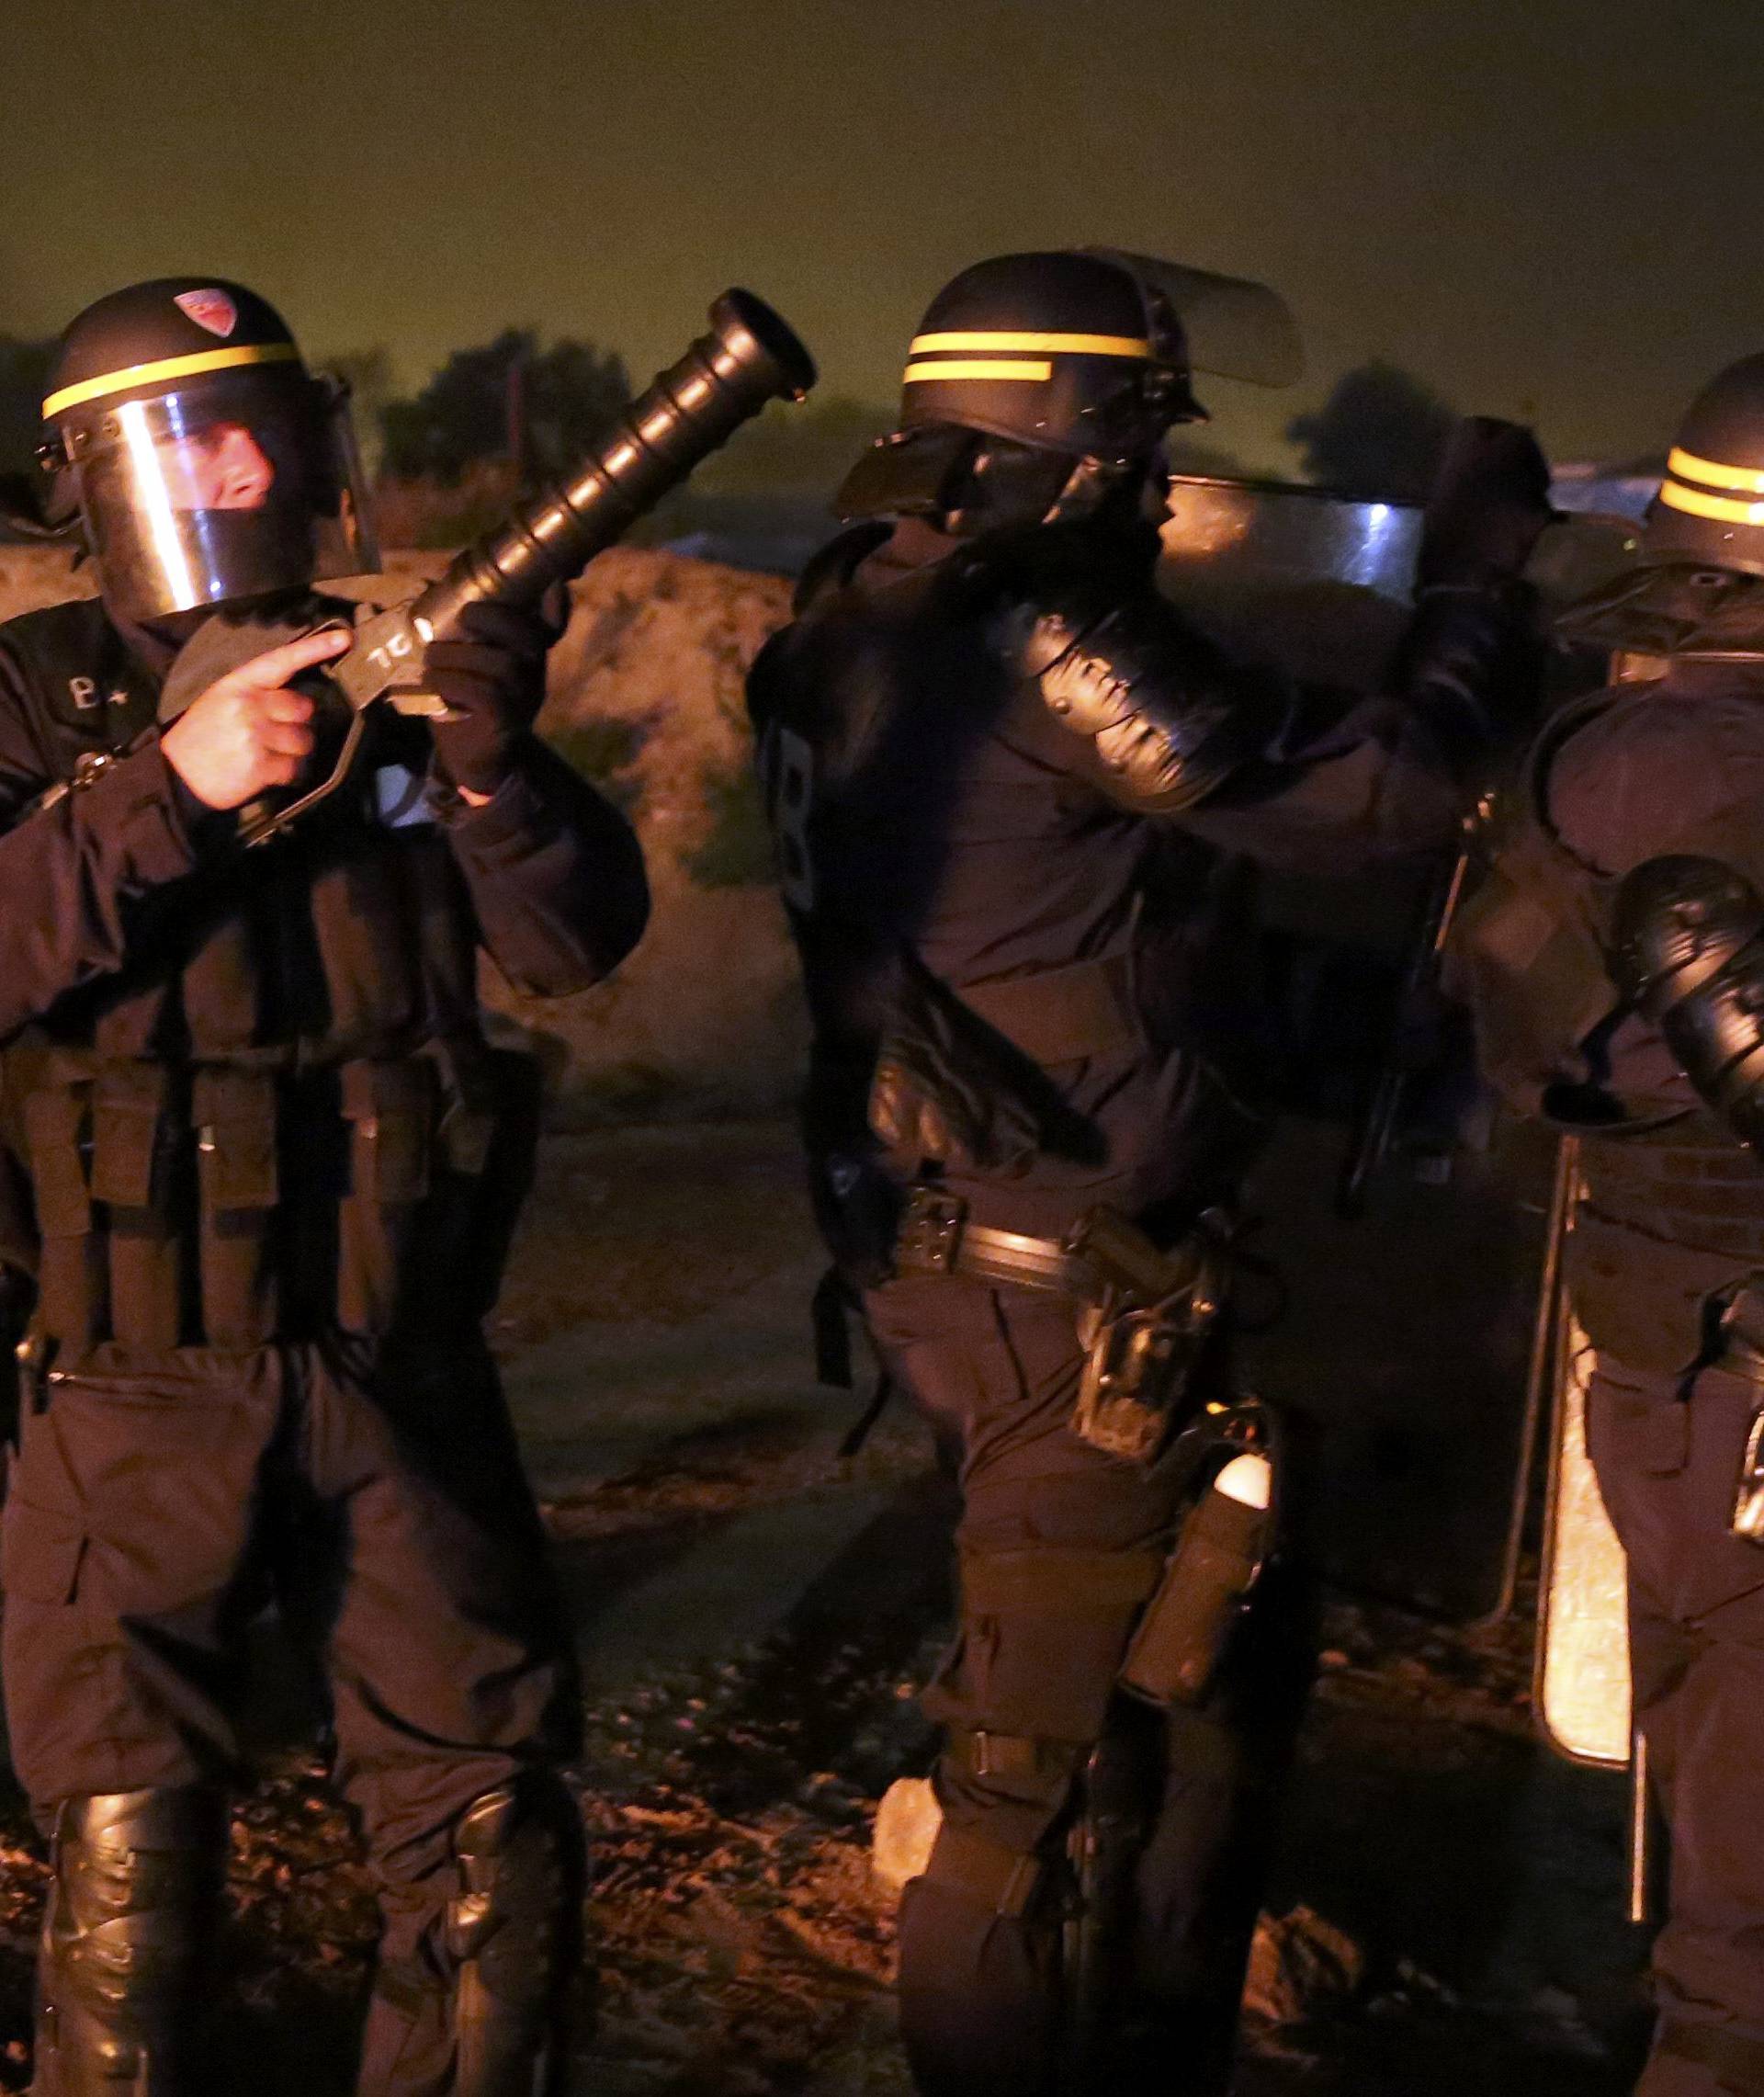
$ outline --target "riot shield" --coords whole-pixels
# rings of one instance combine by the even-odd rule
[[[1625,1555],[1605,1508],[1588,1452],[1586,1414],[1590,1348],[1572,1316],[1560,1278],[1559,1245],[1570,1230],[1579,1186],[1576,1141],[1565,1137],[1561,1145],[1555,1235],[1557,1256],[1548,1261],[1541,1317],[1547,1324],[1553,1404],[1534,1678],[1534,1709],[1550,1745],[1569,1760],[1617,1767],[1630,1762],[1633,1727],[1629,1664]]]
[[[1170,482],[1162,540],[1161,585],[1192,617],[1233,653],[1272,663],[1296,676],[1374,688],[1408,623],[1421,530],[1421,511],[1413,504],[1351,498],[1305,485],[1179,475]]]
[[[1240,1349],[1248,1386],[1312,1423],[1317,1555],[1333,1582],[1464,1620],[1497,1614],[1511,1597],[1516,1514],[1537,1407],[1527,1400],[1536,1277],[1544,1253],[1552,1143],[1538,1132],[1481,1113],[1469,1149],[1456,1142],[1469,1083],[1467,1042],[1458,1041],[1456,1073],[1410,1122],[1358,1222],[1339,1213],[1335,1188],[1389,1029],[1419,924],[1441,878],[1437,855],[1352,879],[1273,878],[1262,882],[1261,957],[1266,1004],[1286,1039],[1287,1112],[1249,1190],[1250,1212],[1262,1222],[1250,1245],[1277,1273],[1285,1309]],[[1422,520],[1419,507],[1282,484],[1182,477],[1171,484],[1160,584],[1192,618],[1237,655],[1338,686],[1379,689],[1409,619]],[[1261,1291],[1248,1288],[1251,1323]]]
[[[1394,1162],[1363,1219],[1344,1220],[1332,1196],[1347,1131],[1341,1120],[1294,1115],[1283,1122],[1249,1187],[1249,1211],[1261,1222],[1249,1243],[1279,1275],[1285,1307],[1265,1332],[1247,1335],[1238,1352],[1246,1384],[1310,1424],[1317,1553],[1331,1584],[1464,1622],[1496,1617],[1510,1604],[1536,1415],[1529,1398],[1533,1302],[1544,1253],[1549,1138],[1511,1119],[1498,1126],[1486,1149],[1459,1154],[1447,1176],[1419,1176],[1407,1157]],[[1245,1291],[1253,1321],[1260,1295],[1252,1280]]]

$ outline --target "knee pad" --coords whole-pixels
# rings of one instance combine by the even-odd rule
[[[573,1797],[554,1774],[534,1773],[482,1795],[460,1814],[453,1838],[460,1887],[446,1912],[446,1946],[458,1966],[453,2008],[456,2097],[529,2097],[547,2089],[559,2067],[562,1999],[578,1947],[586,1858],[580,1818]]]

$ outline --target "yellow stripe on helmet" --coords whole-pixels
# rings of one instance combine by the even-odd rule
[[[993,358],[980,359],[952,358],[940,362],[910,363],[904,371],[904,383],[935,380],[993,380],[1046,381],[1052,376],[1052,364],[1046,360]]]
[[[1720,522],[1753,526],[1764,525],[1764,500],[1747,502],[1711,493],[1668,480],[1661,485],[1658,499],[1662,504],[1690,515]]]
[[[1070,354],[1149,359],[1155,355],[1150,342],[1144,338],[1076,333],[988,331],[932,333],[914,338],[910,346],[910,357],[950,351],[1012,351],[1042,355]]]
[[[245,366],[299,360],[299,350],[292,342],[220,348],[134,366],[67,386],[43,400],[41,417],[46,422],[70,408],[140,386]]]
[[[1764,494],[1764,470],[1733,466],[1700,458],[1675,447],[1668,455],[1668,472],[1709,487]]]

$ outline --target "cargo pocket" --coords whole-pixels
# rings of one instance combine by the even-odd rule
[[[1100,1737],[1133,1617],[1156,1581],[1162,1558],[1157,1551],[1104,1551],[1049,1549],[963,1554],[961,1575],[965,1644],[959,1693],[969,1724],[1057,1741],[1092,1741]]]
[[[1680,1377],[1696,1362],[1706,1345],[1706,1306],[1713,1287],[1744,1276],[1724,1276],[1708,1253],[1648,1238],[1581,1202],[1564,1251],[1564,1275],[1577,1321],[1598,1354],[1638,1376]]]
[[[72,1603],[76,1598],[87,1539],[83,1527],[75,1517],[21,1500],[16,1494],[10,1498],[0,1519],[0,1590],[7,1598],[54,1606]]]
[[[1646,1390],[1623,1386],[1607,1375],[1599,1406],[1589,1409],[1589,1449],[1602,1481],[1607,1468],[1618,1475],[1660,1479],[1679,1477],[1690,1461],[1691,1424],[1690,1405],[1674,1390]],[[1733,1468],[1737,1478],[1737,1455]]]
[[[107,1312],[107,1278],[102,1260],[102,1243],[95,1237],[87,1167],[90,1140],[90,1085],[83,1083],[31,1093],[23,1103],[32,1188],[40,1236],[40,1312],[46,1336],[81,1352],[93,1343]]]
[[[200,1289],[204,1334],[209,1344],[220,1349],[250,1349],[267,1343],[277,1329],[278,1299],[270,1242],[273,1216],[279,1198],[277,1080],[269,1073],[210,1069],[198,1073],[192,1094],[191,1118],[195,1125],[199,1193]]]
[[[182,1337],[182,1243],[171,1219],[167,1144],[173,1133],[166,1111],[170,1073],[161,1065],[107,1066],[99,1071],[93,1089],[91,1198],[105,1205],[107,1214],[111,1336],[127,1345],[158,1351],[176,1346]]]
[[[437,1102],[436,1076],[428,1061],[359,1063],[345,1065],[341,1072],[343,1112],[348,1129],[348,1185],[338,1217],[337,1319],[345,1331],[383,1336],[397,1324],[413,1248],[417,1210],[429,1192],[431,1154]]]

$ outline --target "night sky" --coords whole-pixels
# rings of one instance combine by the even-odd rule
[[[1292,301],[1310,351],[1307,380],[1286,395],[1213,384],[1217,438],[1253,464],[1280,462],[1279,428],[1345,368],[1375,355],[1403,365],[1468,410],[1535,416],[1557,456],[1621,455],[1658,446],[1690,392],[1724,361],[1764,346],[1764,0],[0,0],[0,333],[49,334],[88,299],[135,278],[186,269],[243,277],[278,300],[312,352],[388,346],[408,387],[451,347],[527,321],[621,349],[639,380],[684,345],[716,289],[742,280],[780,306],[818,351],[827,391],[889,398],[916,315],[944,276],[979,255],[1026,245],[1104,242],[1267,279]]]

